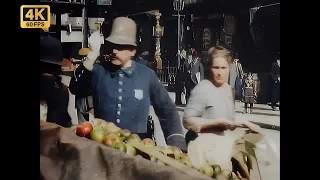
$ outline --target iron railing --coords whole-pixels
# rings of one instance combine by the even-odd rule
[[[164,86],[171,87],[175,85],[177,74],[178,70],[177,67],[165,67],[161,70],[157,70],[157,75],[160,81]]]

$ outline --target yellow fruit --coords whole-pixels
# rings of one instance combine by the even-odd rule
[[[98,128],[97,130],[96,128],[92,130],[90,134],[91,141],[92,140],[97,142],[100,143],[104,140],[105,135],[103,131],[102,130]]]
[[[220,174],[216,176],[215,179],[216,180],[228,180],[228,178],[221,174]]]
[[[150,138],[146,138],[142,140],[142,141],[146,147],[154,147],[155,146],[155,142],[151,139]]]
[[[221,175],[222,175],[228,178],[229,179],[233,178],[232,177],[232,172],[230,170],[226,169],[225,169],[221,171]]]
[[[131,134],[127,139],[126,137],[126,141],[129,142],[131,141],[136,142],[140,142],[141,141],[140,137],[136,134]]]
[[[213,177],[215,177],[221,173],[221,169],[219,165],[214,165],[210,166],[213,168],[214,173]]]
[[[134,155],[134,157],[137,153],[135,148],[129,144],[126,144],[125,142],[126,149],[126,153],[129,154]]]
[[[201,167],[199,170],[201,172],[211,177],[214,175],[214,172],[212,167],[208,165],[208,166]]]
[[[126,145],[122,142],[120,142],[116,144],[115,147],[117,149],[121,151],[122,152],[126,152]]]

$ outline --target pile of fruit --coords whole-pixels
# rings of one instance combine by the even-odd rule
[[[79,124],[76,128],[75,133],[79,136],[88,138],[99,143],[101,143],[110,147],[112,147],[128,154],[135,155],[137,154],[136,149],[126,142],[131,141],[141,141],[140,137],[136,134],[132,134],[129,130],[125,129],[122,130],[113,123],[108,122],[104,121],[98,121],[94,124],[93,124],[89,122],[81,124]]]
[[[206,166],[202,167],[198,169],[193,166],[187,154],[183,153],[178,147],[171,146],[163,147],[158,147],[152,139],[148,138],[141,140],[139,136],[130,132],[130,130],[126,129],[121,129],[113,123],[102,120],[96,118],[93,122],[89,122],[80,124],[76,127],[75,132],[79,137],[85,137],[97,142],[113,148],[117,149],[122,152],[132,155],[140,155],[145,158],[160,165],[166,165],[164,162],[141,151],[132,146],[130,142],[134,142],[142,144],[146,147],[150,147],[175,160],[192,168],[196,169],[200,172],[209,176],[217,180],[237,180],[239,179],[234,173],[227,169],[221,170],[220,165]]]

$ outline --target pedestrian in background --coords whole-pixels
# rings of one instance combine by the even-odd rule
[[[251,72],[249,72],[246,77],[244,81],[243,94],[244,109],[244,113],[252,113],[253,105],[255,102],[256,104],[256,96],[257,96],[255,83],[254,82],[253,77]]]
[[[242,97],[242,93],[243,75],[244,75],[241,63],[240,63],[238,58],[235,58],[230,66],[229,84],[234,90],[235,92],[235,99],[238,100],[242,100],[241,95]]]
[[[271,73],[272,78],[273,82],[272,87],[272,97],[271,106],[273,110],[276,110],[277,107],[280,107],[280,58],[278,58],[277,61],[272,64]]]

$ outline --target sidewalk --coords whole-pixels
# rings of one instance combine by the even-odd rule
[[[267,105],[263,104],[255,104],[253,109],[253,113],[251,114],[245,114],[243,113],[244,109],[244,104],[240,102],[236,102],[235,107],[236,111],[236,115],[235,120],[247,120],[255,122],[263,123],[273,125],[280,126],[280,111],[273,111],[271,107]],[[177,108],[179,112],[180,117],[184,116],[183,115],[183,112],[185,108],[185,105],[178,105]]]
[[[253,110],[252,114],[243,114],[244,108],[244,104],[239,102],[236,102],[236,121],[239,120],[247,120],[251,121],[256,122],[280,126],[280,111],[273,111],[271,107],[267,105],[263,104],[255,104]]]

